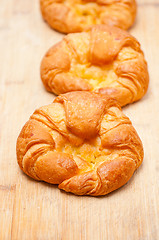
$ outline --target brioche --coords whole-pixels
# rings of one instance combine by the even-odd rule
[[[144,58],[144,55],[137,40],[125,31],[115,27],[110,27],[102,25],[98,25],[90,29],[86,32],[69,34],[60,42],[53,46],[46,54],[42,60],[41,65],[41,78],[46,89],[58,95],[66,92],[83,90],[88,91],[95,91],[114,98],[119,101],[121,106],[134,102],[142,98],[146,92],[148,87],[149,79],[147,64]]]
[[[136,1],[134,0],[76,0],[40,0],[41,13],[44,19],[52,28],[60,32],[67,33],[79,32],[83,31],[89,27],[98,24],[105,24],[111,26],[115,26],[126,30],[133,25],[136,15]]]
[[[82,91],[83,92],[73,92],[64,94],[57,97],[52,104],[42,107],[35,111],[23,128],[17,140],[17,157],[20,168],[29,176],[35,179],[58,185],[59,188],[78,195],[90,195],[94,196],[105,195],[122,186],[130,179],[134,172],[141,165],[143,158],[143,149],[141,141],[138,136],[130,121],[122,112],[120,107],[114,99],[104,98],[101,94]]]

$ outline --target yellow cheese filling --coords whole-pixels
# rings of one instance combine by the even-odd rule
[[[117,77],[113,69],[113,65],[112,64],[105,66],[97,66],[93,65],[89,66],[86,64],[73,63],[71,67],[70,74],[77,77],[84,79],[91,85],[93,89],[92,90],[105,87],[112,83],[113,82],[117,79]]]
[[[123,47],[120,51],[118,55],[113,62],[107,65],[98,66],[96,65],[90,65],[92,64],[87,61],[89,60],[84,59],[84,56],[81,57],[82,61],[79,63],[78,59],[73,59],[71,63],[71,67],[69,73],[73,76],[84,79],[86,81],[92,86],[92,90],[96,90],[97,89],[111,86],[114,82],[118,81],[118,77],[116,73],[115,72],[115,68],[122,63],[122,62],[137,59],[140,53],[136,52],[133,48],[129,47]],[[84,47],[86,48],[85,44]],[[87,58],[86,55],[85,58]]]
[[[80,146],[76,147],[77,146],[72,146],[72,145],[68,143],[64,145],[63,152],[68,153],[73,155],[73,157],[79,157],[88,162],[94,165],[95,164],[102,161],[105,161],[105,156],[109,154],[109,151],[105,149],[99,149],[101,148],[97,145],[95,145],[95,146],[89,143],[85,143]]]

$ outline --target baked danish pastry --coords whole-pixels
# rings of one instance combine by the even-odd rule
[[[112,97],[118,100],[121,106],[134,102],[142,98],[146,92],[148,87],[149,78],[147,66],[143,53],[137,40],[125,31],[115,27],[110,27],[103,25],[98,25],[90,29],[86,32],[69,34],[60,42],[55,45],[47,52],[42,61],[41,66],[41,78],[46,89],[58,95],[66,92],[83,90],[88,91],[95,91]]]
[[[112,26],[116,26],[125,30],[132,26],[135,20],[136,14],[136,0],[64,0],[40,0],[41,13],[44,19],[51,27],[60,32],[66,33],[79,32],[84,31],[88,27],[92,26],[96,24],[104,24]]]
[[[17,140],[17,157],[20,168],[28,175],[34,179],[44,181],[53,184],[57,184],[60,189],[79,195],[91,195],[93,196],[104,195],[122,186],[130,179],[134,172],[140,165],[143,159],[143,149],[141,141],[138,136],[130,121],[122,112],[120,107],[114,99],[104,98],[101,94],[82,91],[83,92],[73,92],[64,94],[57,97],[52,104],[42,107],[35,111],[23,128]]]

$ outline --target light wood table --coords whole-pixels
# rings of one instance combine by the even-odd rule
[[[130,32],[140,41],[149,65],[150,79],[150,84],[148,93],[141,101],[126,107],[123,110],[131,119],[143,142],[145,151],[145,156],[143,164],[135,173],[131,180],[122,188],[104,197],[79,197],[60,191],[57,187],[44,183],[34,181],[21,172],[17,164],[15,149],[17,137],[22,127],[36,108],[49,103],[53,101],[54,95],[46,92],[40,80],[39,69],[41,58],[49,47],[60,40],[64,36],[52,30],[41,19],[38,0],[0,0],[0,240],[117,240],[159,240],[159,0],[138,0],[138,15],[136,23]]]

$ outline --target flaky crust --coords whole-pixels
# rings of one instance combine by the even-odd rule
[[[53,184],[57,184],[60,189],[79,195],[91,195],[93,196],[104,195],[122,186],[130,179],[134,172],[140,165],[143,159],[143,149],[141,141],[138,136],[130,121],[122,112],[116,101],[109,98],[104,98],[100,94],[81,91],[83,92],[74,92],[61,95],[55,99],[52,104],[42,107],[35,111],[23,128],[17,140],[17,157],[20,168],[29,176],[37,180],[41,180]]]
[[[147,66],[143,53],[137,40],[125,31],[115,27],[110,27],[103,25],[99,25],[90,29],[86,32],[69,34],[60,42],[53,46],[45,55],[41,63],[41,78],[45,87],[47,90],[56,94],[66,93],[66,92],[83,90],[88,91],[95,91],[112,97],[119,101],[121,106],[134,102],[142,98],[145,94],[148,88],[149,78]]]
[[[60,32],[67,33],[79,32],[83,31],[87,28],[96,24],[105,24],[111,26],[115,26],[126,30],[133,25],[136,15],[136,1],[134,0],[76,0],[40,0],[40,4],[42,16],[51,27]]]

